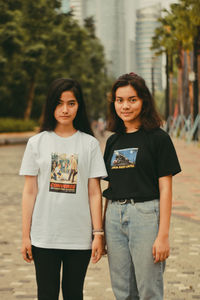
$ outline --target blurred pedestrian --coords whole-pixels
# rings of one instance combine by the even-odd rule
[[[98,125],[97,128],[99,133],[101,137],[104,137],[105,129],[105,122],[103,118],[99,118],[97,124]]]
[[[24,155],[19,175],[25,175],[25,181],[22,204],[23,225],[22,254],[25,261],[30,262],[34,259],[39,300],[59,300],[60,280],[62,284],[63,300],[83,300],[83,284],[90,257],[95,264],[102,256],[102,238],[103,232],[102,227],[101,194],[99,181],[101,176],[107,176],[106,171],[98,141],[93,136],[87,117],[81,87],[77,81],[70,79],[57,79],[51,85],[48,93],[41,132],[29,139]],[[67,163],[70,156],[74,166],[71,166],[72,184],[61,174],[67,170],[61,169],[61,163]],[[55,171],[56,164],[59,168],[58,176],[51,176],[51,171]],[[62,265],[62,279],[59,278]],[[94,236],[92,242],[92,227]]]
[[[107,248],[111,279],[113,290],[117,300],[127,299],[132,300],[163,300],[163,274],[166,260],[170,254],[169,233],[172,198],[172,176],[181,171],[175,150],[169,135],[160,128],[162,122],[156,110],[153,98],[145,83],[144,79],[134,73],[121,75],[112,87],[112,98],[110,104],[110,113],[108,123],[108,129],[114,133],[107,141],[104,157],[107,169],[109,186],[103,193],[106,199],[105,212],[105,227]]]

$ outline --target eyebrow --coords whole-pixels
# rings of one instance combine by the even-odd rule
[[[67,102],[76,102],[78,100],[74,99],[70,99],[72,100],[67,100]],[[59,100],[60,101],[64,102],[64,99],[63,101],[60,97]]]
[[[137,98],[137,96],[132,96],[128,97],[128,99],[133,98]],[[123,99],[123,97],[117,96],[115,97],[118,98]]]

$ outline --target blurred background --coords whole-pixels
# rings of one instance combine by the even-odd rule
[[[61,77],[69,77],[77,79],[82,85],[88,109],[90,120],[106,120],[108,95],[113,81],[122,74],[132,72],[137,73],[145,79],[148,86],[155,98],[157,106],[165,122],[165,129],[177,136],[181,135],[191,139],[199,140],[200,113],[200,1],[194,0],[108,0],[37,0],[33,1],[19,0],[0,0],[0,132],[13,131],[29,131],[38,126],[42,117],[43,106],[47,92],[48,87],[52,80]]]

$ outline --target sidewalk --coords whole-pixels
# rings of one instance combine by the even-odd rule
[[[173,210],[170,239],[171,243],[171,254],[167,262],[167,266],[165,274],[165,300],[187,300],[200,299],[200,195],[200,148],[192,144],[187,144],[183,141],[179,140],[174,141],[183,172],[174,177],[174,189]],[[20,252],[21,244],[21,196],[24,179],[17,175],[25,146],[25,145],[12,145],[0,146],[0,166],[1,186],[0,209],[0,257],[1,261],[0,266],[0,300],[32,299],[36,299],[36,288],[34,270],[33,264],[29,265],[22,260]],[[111,287],[108,268],[107,257],[103,257],[97,265],[90,264],[85,281],[84,292],[84,300],[115,300]],[[105,137],[100,137],[101,146],[103,150],[108,133],[107,132]],[[20,134],[20,138],[28,138],[27,134]],[[8,138],[16,138],[13,134]],[[103,182],[103,189],[106,184]]]
[[[8,145],[19,144],[23,144],[27,142],[29,138],[30,137],[36,133],[34,132],[17,132],[15,133],[0,133],[0,145]]]

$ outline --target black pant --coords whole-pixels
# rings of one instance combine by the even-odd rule
[[[64,300],[83,300],[83,288],[84,280],[87,269],[90,259],[91,254],[91,250],[70,250],[50,249],[40,248],[32,246],[33,257],[36,271],[36,278],[38,289],[38,300],[58,300],[59,296],[60,284],[60,276],[61,264],[62,266],[62,291]]]

